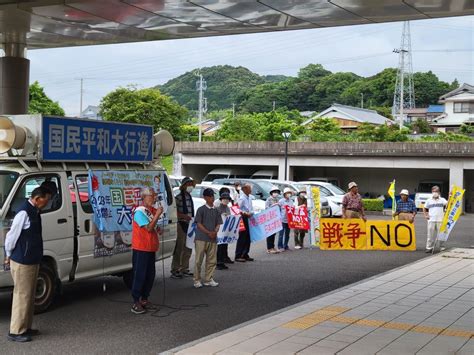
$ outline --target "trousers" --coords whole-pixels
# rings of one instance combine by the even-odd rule
[[[155,268],[155,252],[147,252],[143,251],[133,250],[132,257],[133,272],[132,295],[135,304],[141,300],[147,300],[149,296],[152,289],[155,278],[156,271]]]
[[[195,240],[195,260],[194,281],[201,281],[201,270],[204,257],[206,258],[205,267],[205,275],[204,282],[209,282],[213,277],[216,268],[217,260],[217,244],[214,242],[207,242],[199,240]]]
[[[245,231],[243,231],[239,232],[239,238],[237,241],[235,256],[235,258],[245,258],[249,256],[251,242],[249,228],[249,222],[247,217],[242,217],[245,227]]]
[[[186,247],[186,243],[188,223],[184,222],[179,222],[177,226],[177,237],[171,265],[171,273],[178,273],[182,272],[189,271],[189,261],[193,250]]]
[[[27,265],[18,263],[10,259],[11,272],[14,284],[12,310],[10,328],[10,333],[16,335],[22,334],[32,327],[34,308],[34,303],[36,287],[39,269],[39,265]]]

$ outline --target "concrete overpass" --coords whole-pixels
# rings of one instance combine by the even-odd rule
[[[413,193],[421,180],[441,180],[464,187],[466,191],[466,211],[474,211],[474,143],[367,143],[291,142],[289,146],[288,171],[289,180],[305,180],[311,177],[338,177],[342,187],[352,180],[358,181],[361,191],[376,194],[386,194],[388,183],[394,179],[397,179],[397,189],[407,188]],[[249,174],[257,170],[268,168],[277,170],[280,180],[285,176],[284,150],[286,145],[282,142],[181,142],[176,145],[175,161],[181,168],[180,173],[202,179],[209,170],[221,167],[247,167]]]

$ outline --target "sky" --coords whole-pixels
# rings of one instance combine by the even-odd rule
[[[62,106],[68,116],[78,116],[80,105],[80,78],[83,78],[83,108],[100,103],[101,98],[114,89],[132,84],[142,88],[158,85],[196,68],[217,65],[243,66],[261,75],[282,75],[296,76],[299,69],[311,63],[319,63],[333,72],[353,72],[361,76],[371,76],[388,67],[398,67],[398,56],[392,51],[400,46],[403,22],[390,23],[240,35],[108,45],[34,50],[28,52],[31,67],[30,82],[38,81],[45,89],[47,95]],[[431,70],[442,80],[450,82],[457,78],[459,82],[474,84],[474,16],[410,21],[413,70],[425,72]]]

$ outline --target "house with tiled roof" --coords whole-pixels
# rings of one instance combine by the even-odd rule
[[[375,125],[394,124],[395,122],[390,119],[379,114],[374,110],[360,108],[334,103],[332,106],[323,111],[319,114],[310,118],[303,123],[304,126],[311,124],[316,118],[330,118],[336,121],[342,129],[354,129],[364,123],[370,123]]]

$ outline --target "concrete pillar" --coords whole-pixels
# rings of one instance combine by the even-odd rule
[[[28,112],[29,98],[29,73],[30,67],[28,59],[20,57],[8,56],[0,58],[0,114],[24,114]],[[5,51],[7,55],[9,52]],[[11,54],[17,54],[16,52]]]
[[[279,161],[278,170],[278,180],[285,180],[285,160],[283,156]],[[291,166],[291,158],[289,155],[288,160],[288,169],[287,180],[291,181],[292,180],[293,180],[294,171],[294,167]]]

